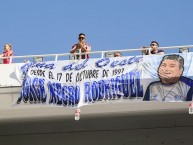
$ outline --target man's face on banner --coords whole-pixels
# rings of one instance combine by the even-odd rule
[[[168,83],[172,83],[178,81],[180,77],[182,74],[183,70],[179,68],[179,64],[180,65],[178,61],[174,60],[171,60],[167,59],[163,61],[162,62],[158,70],[159,76],[162,82],[167,84]]]

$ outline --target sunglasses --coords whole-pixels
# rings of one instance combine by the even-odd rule
[[[79,39],[86,39],[83,37],[79,37]]]
[[[151,46],[157,46],[157,44],[151,44]]]

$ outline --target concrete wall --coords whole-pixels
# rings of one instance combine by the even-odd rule
[[[84,116],[77,122],[71,118],[59,117],[54,118],[34,119],[8,121],[0,123],[0,144],[3,145],[65,145],[63,144],[72,145],[138,145],[192,145],[193,137],[193,116],[187,114],[186,110],[182,110],[177,112],[178,111],[159,113],[151,112],[143,114],[133,113],[134,114],[127,113],[108,115],[108,114],[101,116],[96,115],[92,116]]]

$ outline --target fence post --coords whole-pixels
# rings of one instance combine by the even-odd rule
[[[104,52],[102,50],[101,57],[102,58],[104,58]]]
[[[55,57],[55,61],[59,60],[58,59],[58,55],[56,53]]]
[[[9,65],[10,64],[12,63],[12,57],[10,57]]]

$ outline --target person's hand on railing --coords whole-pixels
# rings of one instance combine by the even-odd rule
[[[151,47],[147,46],[145,46],[141,47],[145,49],[142,51],[143,55],[147,55],[151,54]],[[146,49],[149,48],[148,50]]]

